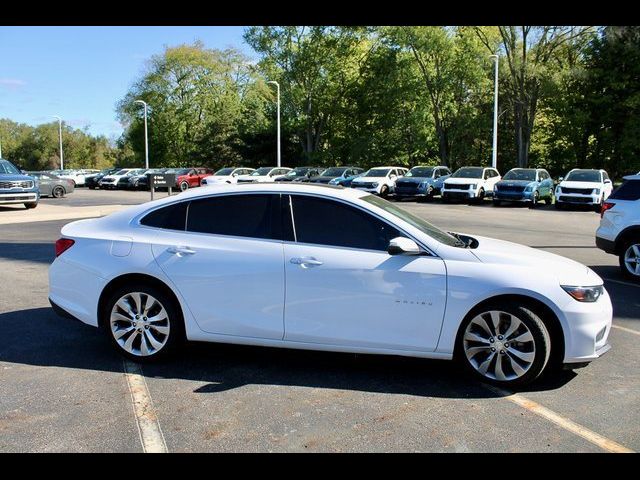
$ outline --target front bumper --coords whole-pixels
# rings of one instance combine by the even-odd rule
[[[442,191],[441,196],[445,199],[464,200],[468,200],[476,198],[476,190],[458,190],[446,189]]]
[[[560,193],[556,195],[556,203],[563,203],[579,205],[596,205],[600,203],[600,196],[592,194],[590,195],[575,194],[573,193],[570,194],[566,193]]]
[[[8,191],[6,192],[0,192],[0,204],[8,204],[31,203],[38,202],[39,198],[39,192],[33,191],[24,191],[22,192]]]
[[[494,191],[494,199],[503,201],[516,202],[531,202],[533,197],[533,191],[529,192],[524,191],[522,192],[514,192]]]
[[[351,187],[360,190],[365,191],[370,193],[379,194],[380,190],[380,186],[376,187],[367,187],[359,185],[352,183]]]
[[[612,254],[617,254],[616,249],[616,242],[602,237],[596,236],[596,246],[607,253]]]

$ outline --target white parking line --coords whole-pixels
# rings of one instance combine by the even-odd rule
[[[640,331],[638,331],[624,327],[612,324],[612,328],[614,328],[630,333],[637,335],[640,335]]]
[[[140,439],[144,453],[169,453],[166,444],[152,401],[147,385],[140,366],[127,360],[123,360],[123,366],[125,375],[131,395],[134,413],[139,433]]]
[[[550,421],[563,429],[583,438],[593,444],[608,452],[615,453],[635,453],[634,451],[616,442],[594,432],[556,413],[541,405],[518,394],[512,393],[491,385],[482,384],[487,388],[495,393],[501,395],[503,399],[507,400],[529,411]]]

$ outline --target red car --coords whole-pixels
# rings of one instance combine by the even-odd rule
[[[189,168],[169,169],[164,173],[175,173],[176,177],[176,187],[183,191],[184,191],[190,188],[201,186],[202,179],[214,173],[212,169],[201,167],[196,168]]]

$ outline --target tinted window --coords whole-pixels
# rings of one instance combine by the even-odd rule
[[[292,201],[297,242],[386,251],[390,240],[401,235],[398,230],[364,211],[337,201],[307,196],[293,196]]]
[[[610,195],[609,199],[630,200],[634,201],[640,199],[640,180],[627,180]]]
[[[280,195],[256,194],[254,195],[232,195],[212,197],[191,201],[188,214],[187,225],[187,230],[193,232],[259,238],[277,238],[279,229],[279,221],[274,222],[274,213],[275,209],[271,209],[274,197],[279,198]]]
[[[185,228],[186,213],[188,202],[179,202],[153,211],[144,217],[140,222],[143,225],[159,228],[174,230],[184,230]]]
[[[596,182],[601,182],[601,175],[599,171],[593,170],[586,170],[574,170],[569,173],[565,180],[570,181]]]
[[[452,176],[454,178],[482,178],[483,168],[481,167],[462,167],[455,172]]]

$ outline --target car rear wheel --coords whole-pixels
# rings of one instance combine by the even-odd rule
[[[539,316],[531,310],[513,302],[491,304],[474,312],[468,317],[461,329],[458,341],[457,356],[461,359],[468,370],[484,381],[500,385],[522,385],[531,382],[542,373],[549,361],[551,342],[550,336],[546,327]]]
[[[55,198],[60,198],[64,196],[65,191],[63,187],[61,186],[56,186],[52,191],[52,196]]]
[[[620,268],[626,277],[637,282],[640,282],[640,238],[636,238],[625,242],[619,256]]]
[[[189,183],[186,181],[182,181],[179,185],[180,190],[183,191],[187,191],[185,190],[189,189]]]
[[[141,284],[123,286],[114,292],[105,304],[102,312],[103,326],[112,343],[122,355],[134,361],[143,362],[152,361],[165,356],[177,347],[184,339],[184,330],[183,319],[178,306],[173,299],[162,291],[147,285]]]

